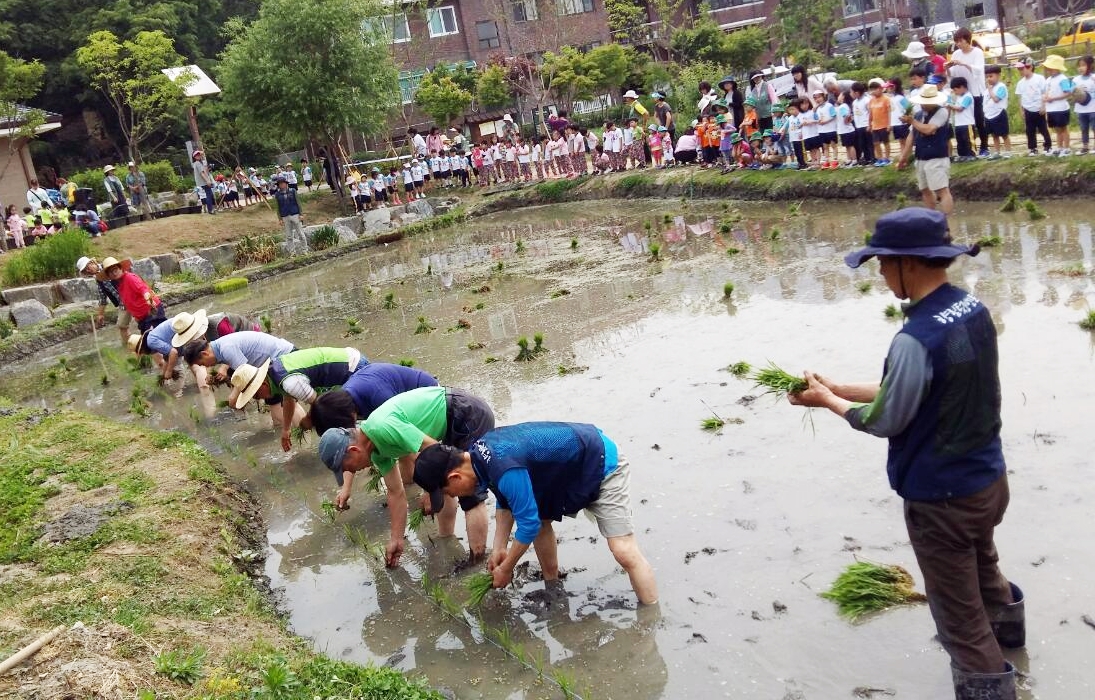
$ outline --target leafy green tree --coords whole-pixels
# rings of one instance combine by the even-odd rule
[[[459,85],[453,78],[446,75],[435,77],[436,70],[424,76],[415,95],[415,101],[434,122],[439,125],[447,125],[465,112],[472,100],[472,93]]]
[[[600,92],[616,92],[628,77],[632,63],[636,60],[634,49],[616,44],[608,44],[597,47],[586,53],[586,64],[593,73],[594,81],[594,88]]]
[[[769,49],[769,37],[767,27],[751,26],[737,30],[725,35],[725,63],[741,72],[756,67],[760,58]]]
[[[842,6],[840,0],[796,0],[792,2],[780,2],[775,12],[783,38],[781,49],[783,54],[795,53],[804,49],[820,50],[827,55],[830,48],[832,32],[842,24],[840,15]]]
[[[179,109],[184,103],[184,91],[192,76],[185,74],[173,82],[162,73],[162,69],[183,65],[183,58],[175,51],[172,41],[162,31],[141,31],[131,40],[121,41],[110,31],[96,31],[89,36],[86,43],[75,52],[76,62],[91,82],[105,97],[114,111],[131,160],[141,162],[141,145],[178,118]]]
[[[636,42],[645,40],[649,29],[643,26],[648,20],[646,6],[634,0],[605,0],[604,4],[607,15],[608,26],[614,40]]]
[[[476,99],[480,107],[487,109],[495,109],[510,104],[513,100],[513,91],[509,83],[507,71],[503,66],[493,62],[481,71],[476,88]]]
[[[587,52],[580,52],[569,46],[564,46],[559,54],[545,53],[544,69],[552,75],[551,88],[561,100],[568,104],[581,100],[589,100],[601,94],[618,90],[628,78],[634,56],[633,49],[626,49],[616,43],[597,47]]]
[[[727,36],[713,20],[705,17],[695,22],[692,28],[678,29],[673,36],[670,48],[680,63],[688,64],[700,61],[723,64],[729,63],[728,58]]]
[[[334,143],[345,128],[374,136],[385,132],[389,118],[399,103],[398,79],[380,17],[390,12],[376,0],[264,0],[257,19],[250,23],[234,22],[226,29],[235,35],[223,54],[218,76],[226,102],[239,116],[240,124],[256,136],[287,145],[298,145],[312,139],[322,142],[331,154],[339,152]]]

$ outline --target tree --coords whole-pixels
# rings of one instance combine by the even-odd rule
[[[415,101],[434,122],[439,125],[447,125],[465,112],[472,100],[472,93],[462,87],[451,77],[444,75],[436,77],[436,71],[429,73],[423,77],[415,96]]]
[[[830,48],[832,32],[842,24],[840,17],[842,6],[841,0],[796,0],[792,2],[780,2],[775,12],[783,37],[781,51],[785,54],[792,54],[804,49],[818,50],[827,55]]]
[[[725,36],[726,54],[726,63],[736,69],[744,71],[757,66],[759,59],[769,49],[769,36],[767,27],[751,26],[731,32]]]
[[[545,53],[545,69],[552,72],[551,88],[564,103],[571,104],[579,100],[590,100],[600,94],[618,90],[629,74],[633,52],[615,43],[597,47],[584,53],[565,45],[559,54]]]
[[[339,153],[334,143],[346,128],[370,135],[383,134],[399,101],[398,78],[381,18],[386,13],[377,0],[265,0],[254,23],[238,23],[232,30],[235,35],[223,54],[219,76],[225,101],[240,115],[241,125],[255,134],[284,144],[301,144],[311,139],[322,142],[331,155]]]
[[[604,4],[607,15],[607,24],[614,40],[620,42],[638,43],[647,39],[649,35],[648,28],[644,26],[648,19],[646,6],[633,0],[605,0]]]
[[[185,89],[192,76],[186,73],[174,82],[161,73],[161,69],[183,65],[183,59],[175,50],[171,40],[161,31],[141,31],[133,39],[122,42],[110,31],[92,32],[85,44],[76,51],[76,61],[92,83],[103,93],[115,113],[131,160],[141,162],[140,146],[177,118],[179,107],[183,104]]]
[[[704,18],[696,21],[693,27],[678,30],[674,35],[670,47],[673,54],[680,63],[687,64],[699,61],[722,64],[729,64],[728,53],[727,36],[712,19]]]
[[[487,109],[495,109],[510,104],[513,100],[513,91],[509,82],[507,70],[501,63],[490,63],[480,72],[476,88],[476,99],[480,107]]]

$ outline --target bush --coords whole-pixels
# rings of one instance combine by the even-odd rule
[[[141,170],[146,176],[149,193],[168,192],[186,192],[194,185],[189,178],[179,177],[169,161],[156,161],[142,164]],[[110,201],[103,183],[104,176],[101,168],[74,172],[68,179],[82,188],[90,188],[94,190],[97,203],[101,204]],[[123,165],[116,165],[116,174],[124,182],[127,170]]]
[[[103,183],[103,172],[99,169],[91,169],[72,173],[68,180],[76,183],[79,188],[92,188],[97,203],[102,203],[110,201]]]
[[[585,181],[587,178],[584,176],[574,179],[562,179],[544,182],[537,185],[535,189],[537,193],[544,202],[560,202],[564,200],[567,192]]]
[[[79,257],[91,254],[91,246],[88,234],[81,229],[70,229],[37,241],[36,244],[18,252],[11,253],[3,269],[3,281],[5,286],[18,286],[42,281],[72,277],[75,271],[74,264]]]
[[[215,294],[226,294],[248,286],[248,282],[247,278],[238,277],[226,278],[228,279],[219,280],[213,283],[213,290]]]
[[[317,251],[326,249],[334,246],[339,243],[339,235],[336,229],[330,225],[324,225],[312,233],[309,244],[312,249]]]
[[[278,255],[279,249],[278,242],[273,236],[259,236],[253,237],[245,235],[236,245],[236,261],[238,266],[244,266],[254,264],[265,264],[273,261]]]

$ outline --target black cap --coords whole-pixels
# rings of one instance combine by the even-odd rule
[[[432,513],[438,513],[444,507],[444,494],[442,490],[447,480],[447,476],[450,471],[460,465],[463,460],[463,451],[451,446],[435,443],[419,452],[414,469],[414,482],[430,495]]]

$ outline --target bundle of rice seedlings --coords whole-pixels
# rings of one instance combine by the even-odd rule
[[[260,321],[264,331],[268,334],[272,332],[272,318],[268,315],[264,314],[260,319]]]
[[[408,517],[408,528],[413,531],[417,531],[422,525],[425,519],[426,515],[422,508],[418,508],[411,512]]]
[[[734,283],[730,281],[725,282],[723,288],[724,298],[729,299],[732,295],[734,291],[735,287]]]
[[[1028,199],[1023,202],[1023,206],[1026,210],[1031,221],[1040,220],[1046,217],[1046,215],[1043,210],[1039,207],[1037,203],[1030,199]]]
[[[725,421],[723,419],[716,417],[701,419],[701,428],[706,431],[710,431],[715,432],[721,429],[725,425]]]
[[[347,330],[344,336],[345,337],[352,335],[357,335],[362,333],[364,329],[360,325],[360,319],[346,318]]]
[[[897,605],[925,601],[925,597],[913,589],[914,580],[907,570],[897,565],[884,565],[862,561],[857,561],[846,568],[837,578],[829,590],[819,594],[824,598],[837,602],[840,615],[853,622],[863,615]]]
[[[472,342],[467,345],[468,350],[475,350],[482,349],[486,346],[480,342]]]
[[[908,196],[904,193],[898,193],[895,197],[897,209],[905,208],[908,204]]]
[[[1090,311],[1087,316],[1080,321],[1079,325],[1082,329],[1090,331],[1095,331],[1095,311]]]
[[[742,251],[735,247],[728,247],[725,253],[729,256],[733,256],[738,254]]]
[[[394,298],[394,292],[388,291],[384,296],[382,304],[382,308],[389,310],[397,308],[398,304]]]
[[[380,493],[380,484],[382,479],[382,475],[374,469],[371,469],[371,475],[369,480],[366,484],[366,492],[373,492]]]
[[[982,248],[995,247],[999,246],[1003,243],[1001,237],[996,235],[992,235],[983,237],[977,241],[977,245]]]
[[[232,277],[213,282],[213,290],[215,294],[226,294],[233,291],[244,288],[248,286],[248,279],[240,277]]]
[[[418,316],[418,324],[414,333],[415,334],[428,334],[437,328],[431,325],[425,316]]]
[[[902,318],[904,314],[901,308],[893,304],[888,304],[884,310],[884,316],[888,319],[897,319]]]
[[[1014,191],[1009,193],[1000,209],[1001,212],[1006,213],[1016,212],[1019,207],[1019,193]]]
[[[547,348],[543,347],[544,335],[541,331],[534,334],[534,346],[531,352],[536,355],[549,351]]]
[[[660,251],[661,247],[659,243],[655,242],[651,242],[649,245],[650,261],[655,262],[660,260]]]
[[[467,604],[472,607],[478,607],[487,594],[493,587],[493,577],[490,573],[480,572],[470,576],[465,583],[465,587],[469,595]]]
[[[767,235],[768,240],[774,242],[779,240],[781,236],[781,230],[777,227],[773,226],[770,230]]]
[[[519,351],[514,361],[530,361],[535,359],[534,351],[529,349],[528,339],[523,336],[518,338],[517,343],[519,347]]]
[[[857,289],[860,293],[864,294],[869,293],[872,289],[872,283],[869,281],[863,281],[857,284]]]
[[[768,367],[754,372],[751,377],[756,386],[766,388],[768,393],[781,397],[791,393],[801,392],[807,388],[808,384],[804,378],[787,372],[770,362]]]
[[[416,363],[414,359],[408,358],[401,358],[398,362],[399,366],[410,367],[414,367]]]
[[[740,361],[730,365],[727,370],[736,377],[743,378],[747,376],[752,369],[751,365],[748,362]]]
[[[576,238],[572,237],[570,242],[570,246],[572,250],[577,250],[579,246],[579,240]]]
[[[321,509],[325,519],[329,522],[334,522],[336,514],[336,508],[333,502],[326,499],[321,502]]]

